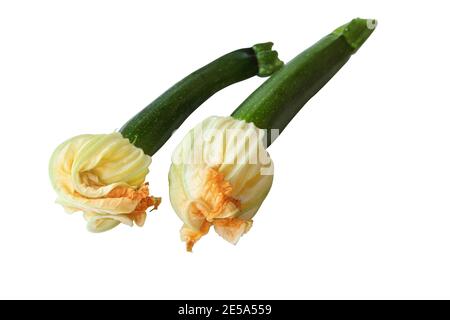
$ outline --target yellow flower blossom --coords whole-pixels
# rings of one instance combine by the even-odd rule
[[[82,211],[88,223],[88,230],[95,232],[102,232],[113,228],[121,223],[142,226],[145,221],[147,208],[152,207],[156,209],[161,199],[150,196],[148,186],[145,182],[145,178],[148,173],[151,158],[140,149],[133,145],[119,133],[80,135],[70,139],[59,145],[52,155],[49,166],[49,172],[52,185],[58,196],[56,201],[64,207],[66,211],[70,213]]]

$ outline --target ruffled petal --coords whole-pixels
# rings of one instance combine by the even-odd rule
[[[104,135],[81,135],[68,140],[59,146],[52,155],[49,167],[51,182],[58,196],[56,202],[60,204],[70,213],[82,211],[88,223],[88,230],[95,232],[107,231],[121,223],[132,226],[134,224],[141,226],[145,223],[147,208],[157,209],[161,199],[150,196],[148,184],[144,183],[151,160],[143,151],[133,145],[119,133],[113,133]]]
[[[186,241],[188,251],[192,250],[192,246],[208,231],[211,224],[220,236],[231,243],[236,244],[242,235],[249,231],[252,224],[252,219],[261,205],[269,191],[273,180],[273,164],[264,146],[262,132],[253,124],[227,117],[210,117],[191,130],[174,151],[169,175],[170,197],[173,208],[184,223],[181,233],[183,241]]]

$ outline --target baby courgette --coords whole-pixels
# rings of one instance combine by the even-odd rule
[[[255,45],[251,48],[236,50],[221,57],[194,72],[174,85],[125,124],[120,130],[123,136],[131,141],[136,146],[144,150],[147,155],[152,155],[169,139],[172,134],[194,110],[215,93],[232,84],[249,78],[256,75],[263,76],[268,76],[280,68],[283,64],[278,58],[277,52],[271,50],[273,43],[263,43]]]
[[[269,135],[271,129],[282,131],[303,106],[328,82],[363,44],[375,29],[376,21],[357,18],[335,30],[298,55],[267,80],[244,101],[232,114],[234,118],[252,122],[261,129],[267,129]],[[269,146],[273,139],[268,139]]]

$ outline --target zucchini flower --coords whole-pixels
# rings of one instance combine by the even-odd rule
[[[88,222],[88,230],[95,232],[100,232],[108,230],[122,223],[132,226],[134,221],[139,227],[144,224],[146,217],[146,209],[150,207],[157,208],[161,200],[149,195],[148,184],[144,183],[152,158],[133,145],[119,133],[111,134],[81,135],[68,140],[61,144],[52,155],[49,168],[52,185],[58,196],[57,203],[61,204],[68,213],[83,211],[85,218]]]
[[[210,117],[191,130],[177,147],[172,155],[172,163],[169,174],[170,194],[170,200],[175,211],[184,224],[181,230],[181,239],[186,242],[187,250],[191,251],[194,244],[213,226],[216,232],[230,243],[236,244],[242,235],[250,230],[253,218],[271,188],[273,177],[273,164],[264,146],[264,132],[251,123],[229,117]]]
[[[143,226],[145,221],[147,208],[156,209],[162,199],[149,195],[149,185],[145,181],[152,155],[169,139],[171,135],[193,111],[216,92],[230,85],[257,75],[268,76],[280,68],[282,63],[277,56],[277,52],[271,50],[273,43],[262,43],[252,47],[233,51],[217,59],[189,75],[174,85],[130,120],[117,132],[111,134],[81,135],[70,139],[61,144],[54,152],[51,158],[49,167],[51,183],[57,194],[57,203],[61,204],[68,213],[82,211],[88,223],[88,231],[99,232],[109,230],[120,224]]]

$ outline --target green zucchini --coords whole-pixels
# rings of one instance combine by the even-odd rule
[[[234,118],[251,122],[261,129],[266,129],[268,136],[273,128],[281,133],[291,120],[308,101],[312,97],[331,79],[368,38],[374,30],[377,21],[357,18],[337,29],[294,58],[266,81],[243,102],[232,114]],[[267,145],[273,143],[273,137],[268,137]]]
[[[170,137],[173,133],[196,108],[218,91],[232,84],[249,78],[256,75],[263,76],[268,76],[280,68],[283,64],[278,58],[277,52],[271,50],[273,43],[262,43],[252,47],[234,51],[223,56],[194,72],[174,85],[125,124],[120,130],[121,134],[136,146],[142,149],[148,155],[153,155]]]

